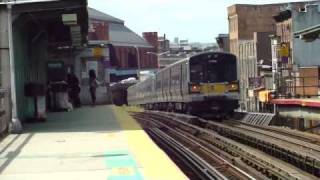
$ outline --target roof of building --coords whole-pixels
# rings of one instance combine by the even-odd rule
[[[294,32],[294,36],[297,38],[301,38],[309,42],[311,42],[319,38],[320,32],[320,23],[319,16],[320,18],[319,12],[320,8],[320,4],[312,4],[314,5],[310,5],[306,6],[304,11],[299,12],[295,12],[294,19],[294,26],[293,28]]]
[[[124,25],[120,24],[111,23],[110,25],[109,23],[110,42],[114,45],[117,46],[131,46],[148,47],[152,48],[152,47],[145,39],[141,37],[137,34]]]
[[[237,8],[259,8],[263,9],[266,8],[280,8],[280,11],[284,11],[288,9],[299,9],[299,6],[303,6],[307,4],[311,4],[319,2],[319,0],[312,0],[308,1],[303,1],[289,2],[275,3],[257,4],[234,4],[228,7],[229,14],[231,13],[235,13],[237,10]]]
[[[109,22],[116,23],[124,24],[124,21],[120,19],[119,19],[107,14],[92,8],[88,7],[88,11],[90,19],[100,20]]]
[[[294,32],[294,36],[297,38],[300,38],[313,41],[314,40],[318,38],[319,38],[320,32],[320,24],[310,27],[304,29],[297,32]]]
[[[8,1],[0,0],[0,4],[25,4],[34,3],[49,2],[53,0],[22,0]]]
[[[0,0],[0,5],[9,4],[18,5],[29,4],[44,3],[48,3],[53,2],[51,3],[59,2],[68,3],[68,1],[60,0],[10,0],[12,1],[4,0]],[[87,4],[87,0],[79,0],[85,2],[85,4]]]
[[[108,42],[115,46],[133,46],[151,48],[153,47],[143,38],[134,32],[124,25],[124,21],[107,14],[99,11],[92,8],[88,8],[89,16],[90,19],[92,19],[104,21],[108,22],[109,26],[109,35],[110,39]],[[91,43],[95,44],[95,41],[91,41]]]

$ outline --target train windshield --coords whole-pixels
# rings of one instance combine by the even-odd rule
[[[194,57],[190,59],[190,81],[194,83],[220,83],[225,82],[236,81],[237,79],[237,69],[236,60],[235,56],[228,54],[218,53],[214,53],[216,54],[207,54]]]

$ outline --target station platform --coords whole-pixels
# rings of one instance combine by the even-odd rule
[[[0,180],[58,180],[86,180],[90,179],[97,180],[170,180],[183,180],[188,179],[163,151],[156,145],[134,120],[127,113],[123,108],[112,106],[98,106],[96,107],[86,107],[69,112],[61,113],[53,113],[48,115],[48,121],[44,123],[25,125],[25,132],[20,135],[10,135],[3,140],[0,144]]]

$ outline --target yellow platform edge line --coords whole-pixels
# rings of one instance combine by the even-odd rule
[[[188,179],[185,175],[173,161],[168,157],[166,153],[159,148],[147,134],[142,128],[128,113],[123,107],[117,107],[113,106],[113,112],[123,131],[123,133],[127,139],[130,153],[133,155],[138,164],[141,168],[141,173],[145,179],[156,180],[186,180]]]

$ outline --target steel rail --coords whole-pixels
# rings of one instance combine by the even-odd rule
[[[216,122],[210,121],[197,117],[198,123],[203,124],[200,126],[215,132],[225,137],[229,138],[241,143],[260,150],[274,157],[281,159],[286,162],[293,165],[302,170],[318,177],[320,177],[320,169],[319,150],[319,146],[312,144],[310,145],[311,147],[298,143],[293,140],[289,141],[288,138],[284,138],[276,137],[276,135],[270,135],[270,133],[263,133],[258,130],[247,129],[223,124]],[[182,118],[186,117],[185,115],[170,113],[161,113],[157,112],[157,116],[163,116],[169,118],[175,118],[180,121],[184,123]],[[261,136],[266,138],[259,138],[255,136]],[[193,124],[189,122],[186,123],[193,125]],[[151,111],[150,113],[155,113]],[[267,149],[264,147],[268,147]]]
[[[227,178],[225,177],[202,159],[202,158],[197,155],[180,143],[169,136],[159,129],[157,128],[153,128],[155,129],[151,129],[147,130],[149,131],[164,143],[168,146],[172,148],[177,153],[184,158],[180,159],[186,162],[184,163],[195,172],[201,179],[206,180],[227,180]]]
[[[258,126],[242,122],[236,121],[226,121],[226,123],[230,123],[236,125],[240,124],[246,126],[260,129],[266,131],[273,132],[279,134],[297,139],[310,143],[315,144],[320,146],[320,137],[310,137],[314,135],[309,134],[311,135],[302,134],[302,132],[295,132],[292,130],[281,129],[276,127]]]
[[[198,150],[210,157],[211,161],[215,161],[215,167],[218,166],[224,166],[229,167],[223,172],[226,172],[231,175],[237,179],[241,179],[243,180],[247,179],[250,180],[254,180],[255,178],[250,175],[242,170],[236,166],[230,163],[208,148],[202,144],[198,142],[202,141],[198,138],[194,137],[193,138],[189,135],[184,132],[178,131],[163,123],[158,121],[155,121],[151,119],[148,120],[152,122],[153,126],[162,129],[164,128],[170,131],[170,133],[167,133],[181,140],[186,142],[192,146],[197,148],[192,148],[194,152],[195,151]],[[141,118],[137,118],[141,121],[142,121],[146,122],[147,121]]]
[[[236,147],[236,146],[232,144],[236,143],[236,142],[228,138],[218,134],[214,131],[210,129],[203,128],[198,125],[195,125],[190,122],[182,120],[173,115],[169,113],[164,113],[151,111],[147,111],[142,114],[152,117],[146,117],[149,118],[153,117],[158,120],[162,120],[166,122],[166,124],[170,124],[170,126],[176,126],[185,130],[188,129],[192,132],[189,133],[195,133],[200,132],[209,136],[212,136],[212,140],[213,139],[217,140],[210,142],[220,148],[224,146],[224,149],[228,151],[225,151],[232,154],[236,154],[242,158],[249,160],[250,163],[254,163],[253,162],[263,168],[268,169],[268,172],[282,179],[301,179],[297,177],[298,174],[292,174],[263,160],[258,158],[254,159],[249,155],[248,154],[245,149],[239,150],[240,147]],[[304,173],[300,174],[300,177],[308,177],[310,176]],[[222,142],[217,143],[216,141],[220,141]],[[294,167],[288,167],[289,169]],[[187,115],[182,115],[185,116]]]

